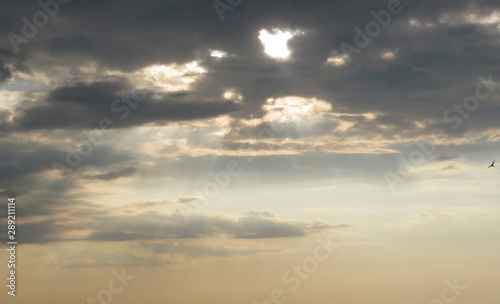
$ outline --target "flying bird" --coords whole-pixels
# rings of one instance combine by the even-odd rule
[[[487,168],[494,167],[496,167],[494,165],[495,161],[495,159],[490,166]]]

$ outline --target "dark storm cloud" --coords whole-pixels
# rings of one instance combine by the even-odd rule
[[[230,113],[235,116],[260,115],[262,105],[267,98],[291,95],[322,98],[331,103],[336,111],[351,113],[378,112],[391,116],[396,128],[418,132],[411,120],[441,120],[442,112],[456,101],[463,99],[474,86],[478,75],[500,72],[498,45],[499,34],[494,25],[477,24],[460,17],[458,22],[442,22],[444,16],[463,15],[472,10],[469,1],[402,1],[403,13],[392,16],[392,21],[360,54],[354,55],[352,63],[340,68],[325,67],[324,63],[333,50],[337,50],[341,42],[353,43],[354,27],[362,27],[373,18],[369,12],[386,9],[388,1],[254,1],[242,4],[220,21],[210,1],[92,1],[84,3],[73,1],[61,7],[57,16],[22,48],[22,54],[33,69],[49,66],[51,62],[76,69],[84,62],[94,60],[100,68],[111,68],[128,72],[153,64],[183,63],[198,59],[210,71],[188,92],[216,101],[223,87],[236,87],[246,99],[242,111],[236,112],[236,106],[231,103],[192,101],[188,103],[171,100],[171,95],[159,104],[147,102],[118,127],[136,126],[149,123],[161,124],[166,121],[199,119]],[[16,121],[21,129],[85,128],[95,127],[97,120],[110,114],[98,106],[103,99],[115,96],[116,87],[87,86],[79,89],[95,90],[95,96],[90,92],[75,92],[76,88],[58,89],[51,94],[54,102],[23,110]],[[257,36],[260,29],[275,27],[301,29],[306,33],[291,40],[292,60],[278,63],[265,56]],[[7,3],[3,14],[6,18],[3,37],[10,31],[18,33],[22,27],[21,16],[30,16],[40,8],[34,3]],[[480,21],[500,6],[495,1],[477,1],[474,9]],[[467,125],[469,130],[488,129],[494,118],[484,114],[477,124]],[[215,61],[207,56],[209,49],[222,49],[235,57]],[[73,103],[86,98],[85,105],[71,106],[61,100],[75,93]],[[383,61],[379,55],[388,50],[397,50],[395,59]],[[432,28],[410,27],[409,20],[432,24]],[[42,63],[33,59],[43,53],[47,59]],[[10,46],[7,40],[2,45],[7,50]]]
[[[98,128],[102,119],[108,118],[113,122],[113,126],[118,128],[136,126],[147,124],[164,124],[170,121],[175,121],[203,119],[234,112],[240,109],[238,105],[230,101],[219,102],[203,101],[179,101],[151,95],[145,101],[133,100],[132,90],[127,81],[114,80],[89,83],[79,82],[75,84],[58,88],[49,93],[44,103],[33,106],[17,107],[12,128],[20,130],[53,129],[76,129],[80,128],[89,129]],[[131,100],[132,104],[125,103],[127,98]]]
[[[47,101],[53,103],[68,103],[88,105],[98,105],[106,107],[115,99],[117,98],[120,92],[124,92],[127,88],[126,80],[122,79],[122,81],[117,80],[113,81],[103,81],[90,83],[78,82],[69,86],[60,87],[50,92],[47,98]]]

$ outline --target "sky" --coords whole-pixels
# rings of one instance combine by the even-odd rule
[[[491,0],[313,0],[309,1],[177,0],[114,1],[110,0],[3,1],[0,13],[0,173],[0,277],[9,279],[8,198],[16,198],[15,296],[9,295],[7,286],[0,288],[1,303],[122,303],[198,303],[299,304],[305,303],[388,304],[494,303],[500,299],[499,173],[497,167],[487,167],[500,156],[500,2]]]

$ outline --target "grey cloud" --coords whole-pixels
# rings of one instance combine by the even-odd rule
[[[123,93],[129,96],[132,89],[125,81],[105,81],[107,82],[80,83],[58,88],[49,93],[46,101],[41,105],[22,107],[17,107],[13,127],[22,130],[51,129],[92,129],[99,128],[101,120],[107,118],[113,122],[113,126],[118,128],[125,127],[139,126],[147,124],[164,124],[170,121],[177,121],[203,119],[231,113],[239,110],[239,106],[231,101],[216,102],[208,101],[180,101],[165,99],[161,97],[155,99],[151,96],[145,101],[131,101],[137,104],[133,108],[124,103],[112,104],[117,100],[122,100]]]
[[[118,98],[120,93],[126,93],[127,88],[129,88],[128,84],[125,79],[121,81],[117,79],[118,80],[98,81],[91,83],[79,82],[66,86],[60,87],[50,92],[47,98],[48,102],[61,103],[67,102],[71,103],[89,105],[100,105],[106,107],[108,107],[114,99]]]
[[[327,225],[321,227],[316,223],[312,226],[306,223],[282,221],[269,216],[265,213],[249,213],[236,221],[229,218],[201,215],[187,215],[187,221],[181,214],[163,215],[153,212],[149,212],[133,217],[108,217],[88,236],[88,240],[95,241],[110,241],[172,239],[184,239],[208,237],[220,234],[226,234],[235,238],[252,239],[275,238],[302,237],[310,233],[310,228],[319,229],[326,229],[332,227]]]
[[[347,113],[380,112],[394,117],[395,128],[408,128],[408,135],[418,131],[408,120],[439,120],[443,110],[455,100],[463,99],[464,89],[473,86],[476,76],[488,72],[498,72],[498,35],[487,26],[479,25],[462,20],[462,24],[448,24],[439,20],[445,14],[463,14],[470,8],[467,1],[433,1],[403,2],[404,12],[393,17],[392,23],[344,68],[332,69],[323,65],[332,50],[337,48],[342,41],[352,43],[355,26],[361,27],[372,18],[369,11],[387,7],[387,0],[371,1],[310,1],[303,3],[296,1],[255,1],[238,6],[237,10],[227,15],[225,22],[220,22],[210,2],[202,3],[195,1],[142,1],[139,12],[135,1],[70,3],[61,10],[54,28],[45,28],[27,45],[23,45],[23,52],[36,54],[43,51],[51,60],[76,70],[82,62],[93,60],[100,66],[128,72],[153,64],[184,63],[198,58],[210,72],[194,86],[190,94],[214,100],[219,96],[223,87],[237,87],[245,97],[243,111],[236,112],[238,107],[231,103],[207,103],[203,101],[184,103],[171,100],[183,95],[167,96],[162,103],[152,106],[148,101],[118,127],[138,126],[149,123],[161,124],[167,121],[199,119],[230,113],[236,117],[262,114],[261,107],[267,98],[288,95],[313,96],[325,99],[338,111]],[[30,109],[21,109],[17,122],[22,129],[86,128],[95,127],[100,118],[110,116],[109,112],[98,111],[96,106],[78,109],[78,115],[71,112],[76,108],[61,104],[49,104]],[[260,28],[285,27],[305,30],[306,34],[289,41],[293,59],[288,62],[276,62],[265,57],[256,35]],[[17,31],[21,24],[15,18],[31,14],[36,5],[27,3],[25,8],[11,3],[6,30]],[[494,1],[481,1],[477,8],[478,16],[486,16],[499,6]],[[218,61],[207,57],[208,49],[223,49],[235,57]],[[410,18],[435,24],[433,29],[416,28],[409,25]],[[396,59],[387,62],[380,59],[380,52],[398,49]],[[87,106],[104,98],[106,93],[85,102]],[[493,116],[484,115],[483,124],[494,124]],[[42,68],[42,63],[28,60],[33,69]],[[111,17],[102,12],[111,10],[115,12]],[[480,128],[479,124],[469,126],[473,130]],[[91,24],[85,22],[88,18],[95,21]],[[84,29],[75,25],[86,23]],[[97,92],[103,88],[89,87]],[[51,118],[42,121],[41,116]],[[87,95],[77,95],[77,99]]]
[[[236,229],[235,238],[252,239],[287,237],[300,237],[305,235],[304,227],[300,225],[289,223],[278,223],[269,219],[269,218],[258,216],[248,216],[238,220],[237,231]]]
[[[442,154],[438,156],[437,155],[436,160],[441,162],[443,161],[447,161],[456,159],[460,157],[459,155],[452,155]]]
[[[176,200],[179,201],[181,203],[190,203],[197,202],[201,199],[200,197],[192,196],[182,196],[184,197],[180,197]]]
[[[0,83],[1,83],[9,79],[12,75],[11,71],[7,68],[5,64],[0,59]]]

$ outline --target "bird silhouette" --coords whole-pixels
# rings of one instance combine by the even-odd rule
[[[488,165],[488,168],[492,167],[496,167],[494,165],[495,161],[495,159],[489,167]]]

